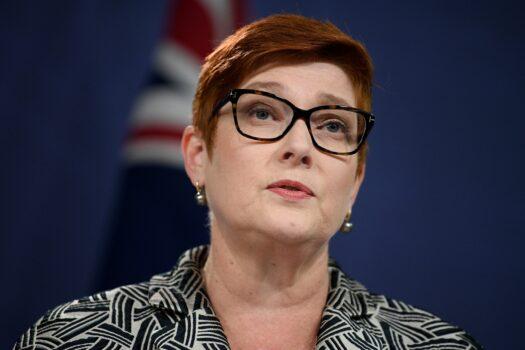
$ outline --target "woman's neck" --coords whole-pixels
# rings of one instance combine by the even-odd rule
[[[214,309],[220,320],[230,341],[234,338],[240,338],[245,342],[248,333],[252,338],[251,345],[257,345],[258,339],[267,345],[272,341],[276,342],[272,348],[280,348],[279,344],[314,344],[328,292],[328,274],[327,270],[328,252],[327,243],[309,242],[298,244],[288,244],[260,239],[256,242],[239,239],[239,233],[229,235],[222,233],[212,220],[212,242],[207,260],[203,270],[203,276],[206,289]]]

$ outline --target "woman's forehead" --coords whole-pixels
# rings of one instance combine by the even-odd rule
[[[309,62],[305,63],[280,65],[273,64],[264,66],[260,68],[248,77],[240,84],[239,88],[243,88],[261,90],[273,93],[281,97],[288,98],[299,98],[308,97],[311,99],[315,99],[316,103],[355,106],[355,96],[353,84],[347,74],[338,66],[332,63],[322,62]]]

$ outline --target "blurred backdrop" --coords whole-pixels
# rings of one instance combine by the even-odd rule
[[[525,277],[523,253],[525,218],[524,164],[525,120],[523,116],[525,43],[524,9],[519,1],[369,1],[207,0],[149,1],[65,0],[61,1],[1,1],[0,6],[0,94],[2,125],[0,132],[0,277],[3,285],[0,291],[0,348],[7,349],[46,310],[60,303],[119,285],[147,280],[150,275],[170,269],[183,249],[206,242],[205,211],[194,204],[193,189],[180,165],[179,133],[190,120],[190,106],[200,62],[213,45],[240,24],[272,13],[293,12],[331,21],[366,44],[376,68],[373,111],[377,117],[371,137],[366,179],[354,210],[355,231],[350,235],[336,235],[330,250],[349,275],[364,283],[369,289],[426,309],[465,329],[489,349],[520,349]]]

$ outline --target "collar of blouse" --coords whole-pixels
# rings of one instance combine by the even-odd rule
[[[230,349],[222,327],[214,312],[210,301],[203,287],[201,269],[204,265],[208,252],[208,246],[200,246],[185,252],[179,259],[176,266],[169,272],[153,276],[149,285],[149,304],[163,311],[158,318],[163,327],[152,334],[154,344],[159,349],[188,348],[195,349]],[[382,342],[373,330],[371,319],[377,310],[377,303],[363,285],[345,275],[335,261],[330,259],[328,269],[330,276],[330,287],[317,338],[316,350],[330,349],[336,344],[348,349],[360,348],[373,349],[381,349]]]

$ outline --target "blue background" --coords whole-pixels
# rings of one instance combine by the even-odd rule
[[[366,179],[354,211],[355,232],[348,236],[337,235],[331,244],[332,254],[349,274],[373,290],[430,311],[467,330],[488,349],[514,349],[523,347],[521,339],[525,276],[523,256],[525,203],[523,154],[525,143],[525,120],[523,116],[525,43],[522,5],[516,1],[322,1],[257,0],[251,3],[251,19],[278,12],[296,12],[333,22],[365,43],[375,63],[374,113],[378,116],[372,135]],[[125,283],[134,283],[172,267],[182,249],[207,240],[203,210],[194,206],[192,188],[182,171],[153,166],[127,168],[122,162],[121,151],[131,108],[150,72],[151,56],[163,28],[166,2],[81,0],[45,2],[3,1],[0,6],[0,96],[2,125],[0,132],[0,274],[2,285],[0,292],[0,347],[8,349],[18,336],[46,310],[62,302]]]

